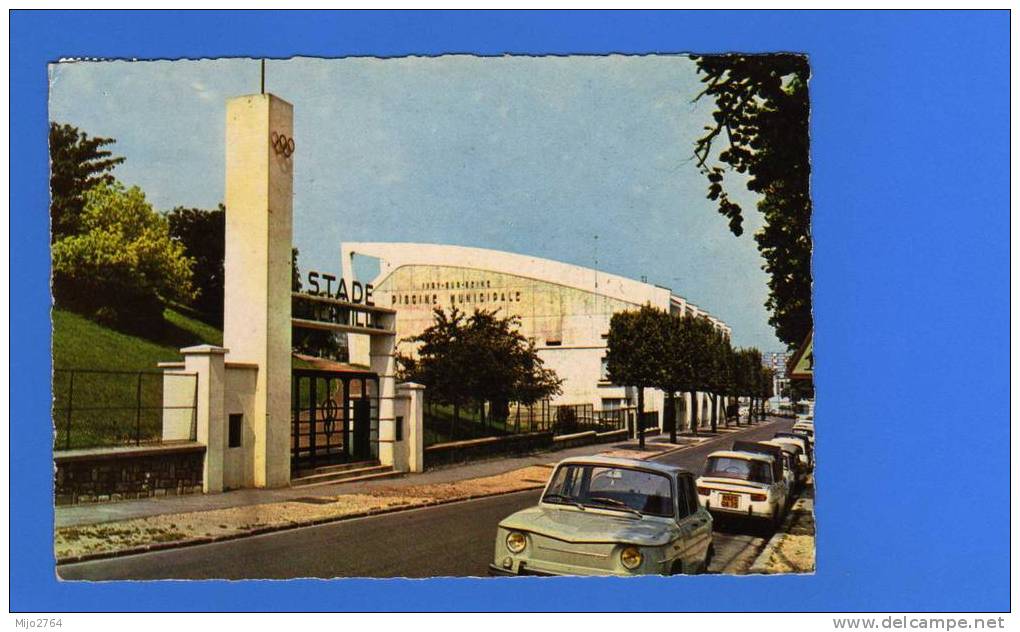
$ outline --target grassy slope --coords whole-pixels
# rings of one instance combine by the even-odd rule
[[[164,315],[168,323],[164,332],[150,339],[119,332],[100,325],[79,315],[60,309],[53,309],[53,362],[56,369],[85,368],[116,370],[157,370],[157,363],[163,361],[177,361],[182,359],[178,349],[182,347],[197,344],[221,344],[223,334],[215,328],[171,309],[166,309]]]
[[[157,372],[157,362],[182,360],[179,348],[197,344],[221,344],[222,335],[219,330],[186,315],[180,310],[167,309],[164,314],[165,325],[149,339],[113,330],[71,312],[54,308],[53,316],[54,409],[54,421],[57,427],[56,446],[61,448],[119,444],[130,440],[137,432],[143,440],[157,438],[161,432],[162,378],[158,375],[142,375],[140,383],[137,375],[126,374],[79,373],[74,376],[72,430],[69,444],[66,432],[68,421],[67,407],[71,375],[59,369],[88,369]],[[139,389],[143,408],[137,409]],[[88,411],[89,407],[105,409]]]

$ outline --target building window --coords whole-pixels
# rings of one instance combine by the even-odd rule
[[[602,410],[608,411],[613,410],[617,410],[623,407],[624,402],[623,398],[602,398],[601,401]]]
[[[242,447],[243,414],[230,414],[228,418],[228,447],[231,448]]]
[[[600,370],[599,379],[602,382],[606,382],[610,381],[608,369],[608,361],[606,357],[601,358]]]
[[[396,416],[395,421],[395,432],[394,441],[403,441],[403,436],[404,416]]]
[[[562,345],[562,341],[558,339],[547,339],[546,342],[546,346],[560,346]]]

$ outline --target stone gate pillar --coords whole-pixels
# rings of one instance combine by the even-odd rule
[[[293,189],[293,106],[270,93],[232,98],[228,101],[226,120],[226,239],[225,256],[224,347],[230,349],[228,361],[258,364],[252,423],[254,438],[253,479],[256,487],[276,487],[288,485],[290,478],[291,299],[292,201]]]
[[[378,457],[381,464],[391,466],[395,464],[394,444],[395,436],[395,411],[394,402],[396,395],[396,363],[394,355],[395,333],[381,333],[370,337],[370,369],[378,375],[379,395],[378,419],[379,429],[379,444]],[[389,330],[395,330],[395,314],[383,315],[379,314],[378,317],[380,325]]]

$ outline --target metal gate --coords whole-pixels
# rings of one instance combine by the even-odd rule
[[[293,369],[292,374],[292,423],[291,462],[292,472],[352,461],[370,460],[378,457],[378,407],[379,382],[377,374],[369,372],[342,372],[314,369]]]

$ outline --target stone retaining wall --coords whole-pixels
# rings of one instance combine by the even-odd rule
[[[205,447],[196,443],[183,446],[124,449],[120,448],[58,452],[53,456],[56,468],[55,485],[55,504],[62,505],[114,501],[149,497],[201,493],[203,488],[203,464]]]

